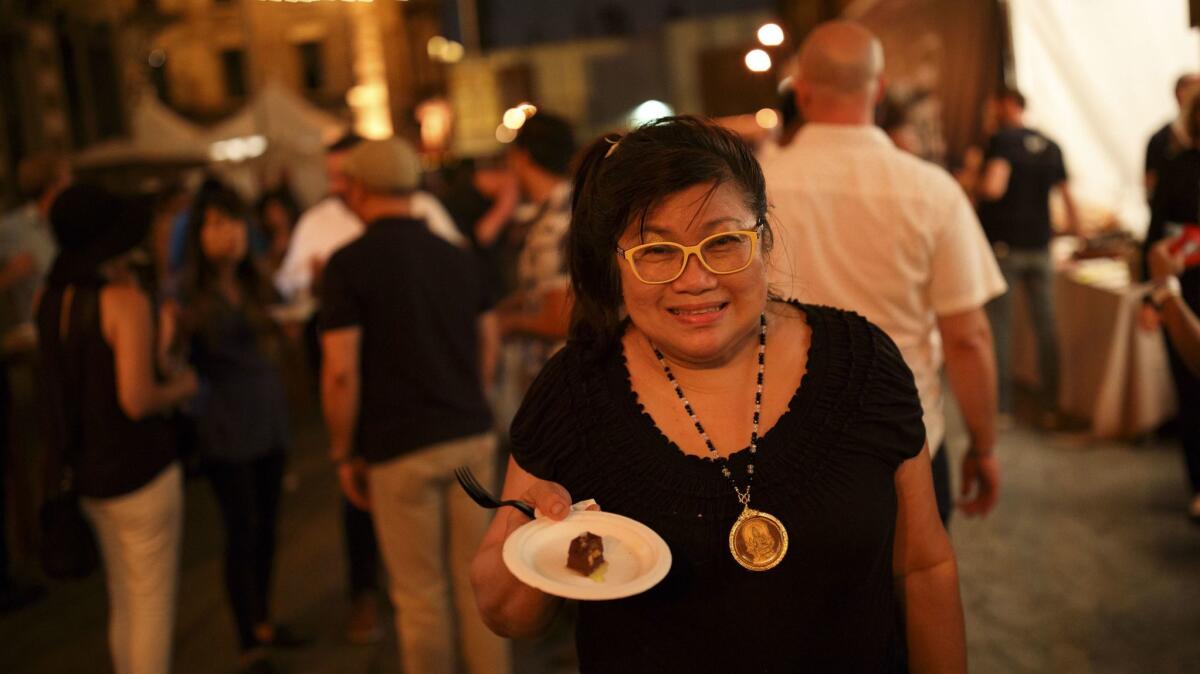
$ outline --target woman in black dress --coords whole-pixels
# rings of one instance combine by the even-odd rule
[[[576,180],[569,249],[575,306],[570,343],[545,366],[512,426],[513,451],[503,495],[531,502],[554,519],[563,519],[573,499],[595,498],[604,509],[641,521],[665,538],[674,564],[662,583],[635,598],[581,603],[576,641],[582,671],[792,672],[797,671],[965,671],[964,631],[954,554],[936,512],[919,402],[910,371],[888,335],[852,312],[776,300],[768,294],[765,256],[771,241],[763,176],[748,148],[734,135],[706,121],[684,117],[662,119],[619,138],[600,139],[585,152]],[[560,601],[517,581],[501,560],[503,541],[528,519],[513,508],[497,515],[476,557],[473,574],[480,611],[493,630],[512,637],[538,634]]]

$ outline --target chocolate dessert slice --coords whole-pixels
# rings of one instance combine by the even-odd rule
[[[570,544],[567,563],[567,567],[585,576],[591,577],[605,562],[603,554],[603,545],[601,537],[589,532],[585,532],[572,540]]]

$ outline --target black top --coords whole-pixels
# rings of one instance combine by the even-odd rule
[[[905,645],[892,578],[892,551],[897,509],[894,474],[899,465],[922,450],[925,438],[922,411],[912,375],[890,337],[860,316],[832,308],[799,305],[813,331],[806,373],[784,416],[759,441],[751,506],[779,517],[789,532],[789,551],[778,567],[764,572],[745,571],[730,556],[727,535],[741,508],[728,481],[710,460],[685,454],[659,430],[632,392],[625,360],[619,348],[600,353],[572,342],[551,360],[531,388],[512,426],[513,455],[520,466],[535,476],[563,484],[576,500],[595,498],[603,509],[641,521],[665,538],[674,558],[670,573],[658,586],[635,598],[580,603],[576,643],[583,672],[887,672],[904,670]],[[734,475],[744,476],[748,453],[745,448],[729,458]]]
[[[369,463],[382,462],[427,445],[487,432],[491,425],[491,413],[481,388],[477,318],[491,306],[474,255],[431,234],[423,221],[410,219],[382,219],[369,225],[364,235],[333,254],[324,271],[320,319],[322,331],[357,326],[362,330],[360,353],[361,393],[355,450]]]
[[[1167,123],[1150,137],[1147,145],[1144,169],[1146,173],[1160,173],[1163,169],[1163,164],[1187,148],[1178,139],[1173,128],[1173,123]]]
[[[191,338],[190,359],[202,382],[196,403],[201,449],[206,458],[229,462],[249,461],[285,449],[288,444],[288,425],[286,397],[279,367],[265,352],[271,336],[255,330],[244,310],[235,307],[223,298],[214,297],[212,311],[205,315],[205,322]]]
[[[1044,249],[1049,243],[1052,233],[1049,205],[1049,195],[1052,188],[1068,178],[1061,151],[1057,144],[1037,131],[1025,128],[1009,128],[996,133],[990,140],[985,155],[985,162],[995,158],[1006,159],[1011,167],[1007,189],[1002,197],[995,201],[980,201],[979,216],[989,241],[1005,243],[1013,248],[1033,250]]]
[[[1156,187],[1151,200],[1151,219],[1143,245],[1143,279],[1148,279],[1148,267],[1146,255],[1152,246],[1172,233],[1168,231],[1168,223],[1180,224],[1196,223],[1200,217],[1200,150],[1190,148],[1180,150],[1165,158],[1159,165]],[[1193,311],[1200,311],[1200,267],[1193,267],[1186,270],[1180,277],[1184,300]]]
[[[114,352],[102,334],[100,318],[100,283],[76,284],[65,340],[60,336],[60,319],[64,290],[62,285],[47,286],[37,312],[40,375],[39,384],[44,432],[57,456],[74,465],[77,491],[84,496],[106,499],[127,494],[147,484],[175,459],[174,436],[166,418],[158,415],[135,421],[126,416],[118,402]]]

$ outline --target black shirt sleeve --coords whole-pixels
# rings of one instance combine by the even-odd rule
[[[1009,134],[1002,131],[992,135],[988,142],[985,152],[985,161],[997,158],[1012,160],[1012,147]]]
[[[856,447],[879,458],[895,468],[904,461],[917,455],[924,446],[926,439],[922,407],[912,373],[892,339],[874,324],[869,324],[873,360],[869,374],[863,388],[858,416],[848,427],[848,434]]]
[[[1052,176],[1052,185],[1057,185],[1067,180],[1068,176],[1061,148],[1055,143],[1051,144],[1053,153],[1052,157],[1054,162]]]
[[[580,436],[575,391],[578,375],[570,365],[574,359],[569,345],[550,359],[530,386],[513,420],[510,430],[513,457],[524,470],[541,479],[561,481],[559,467],[562,461],[568,460],[576,450]]]
[[[360,325],[363,319],[363,315],[361,299],[355,291],[352,276],[354,266],[348,255],[348,248],[342,248],[331,257],[325,267],[322,278],[321,303],[319,314],[320,329],[324,331]]]

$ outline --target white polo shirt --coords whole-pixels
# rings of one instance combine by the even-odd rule
[[[285,257],[275,277],[275,284],[280,293],[289,300],[309,291],[312,283],[312,267],[314,260],[324,264],[334,252],[362,235],[365,226],[340,198],[330,196],[305,211],[295,226]],[[411,209],[413,218],[424,219],[431,232],[454,245],[466,247],[469,243],[456,227],[451,217],[434,195],[418,190],[411,197]]]
[[[884,132],[873,126],[806,124],[787,147],[769,157],[763,164],[776,242],[770,257],[771,289],[780,295],[805,302],[845,308],[858,312],[886,331],[898,346],[913,373],[924,410],[924,420],[931,453],[936,453],[945,435],[940,372],[944,359],[936,318],[978,308],[1007,288],[973,209],[959,185],[945,170],[896,148]]]

